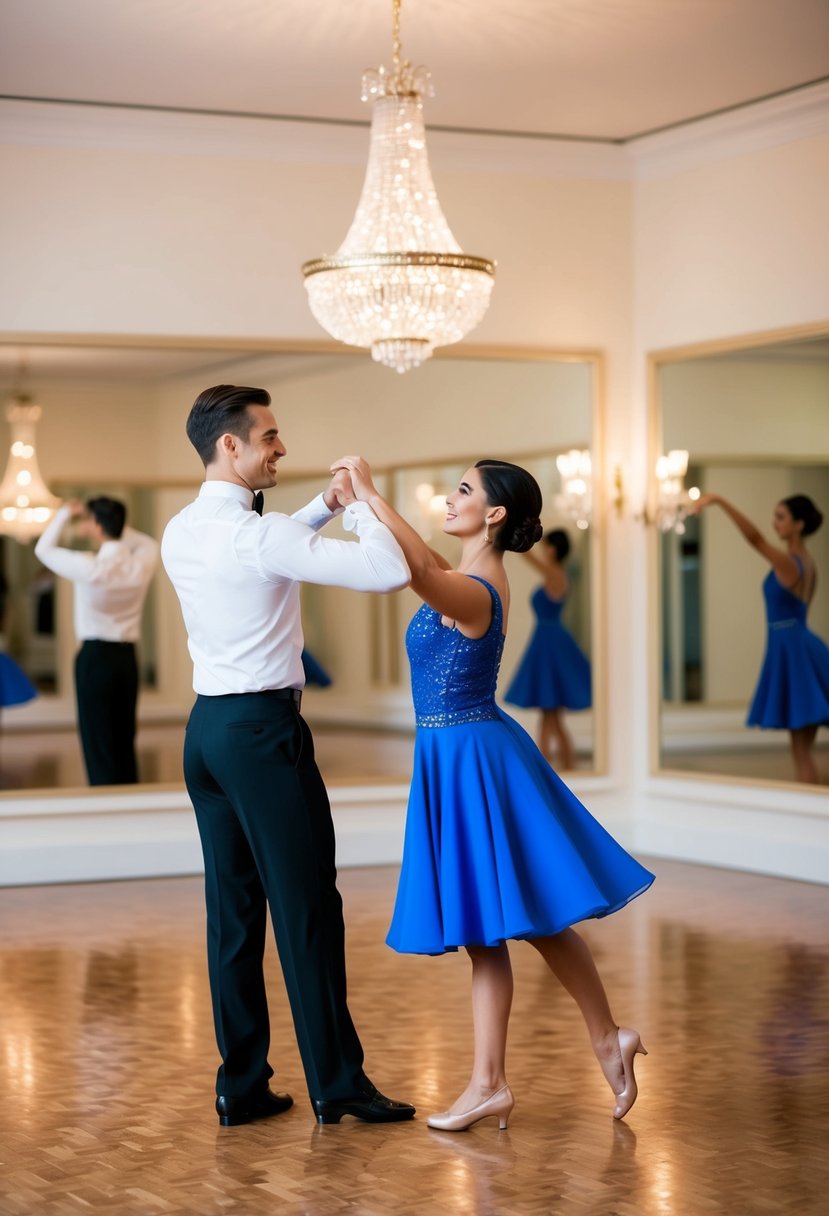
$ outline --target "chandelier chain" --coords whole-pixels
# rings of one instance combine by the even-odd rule
[[[400,33],[401,0],[392,0],[392,68],[367,69],[363,74],[361,96],[373,105],[368,165],[357,210],[345,238],[336,253],[307,261],[302,267],[311,310],[322,326],[336,338],[351,345],[371,348],[373,359],[402,373],[430,358],[434,347],[458,342],[479,323],[488,306],[496,266],[492,260],[465,254],[454,237],[439,204],[428,162],[422,98],[432,93],[429,70],[422,66],[415,69],[403,55]]]

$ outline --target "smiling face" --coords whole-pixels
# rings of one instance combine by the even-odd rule
[[[487,518],[492,516],[493,510],[484,490],[479,471],[473,467],[465,472],[456,490],[447,495],[446,502],[447,509],[443,530],[447,534],[463,538],[485,532]]]
[[[232,440],[232,461],[235,472],[242,482],[253,490],[264,490],[277,484],[277,461],[286,454],[286,449],[279,436],[276,420],[270,408],[262,405],[247,405],[247,413],[252,422],[246,441],[238,436],[223,436],[221,441]]]

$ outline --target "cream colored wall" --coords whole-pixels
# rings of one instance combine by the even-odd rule
[[[144,115],[139,139],[131,128],[132,116],[80,113],[66,106],[66,126],[51,109],[52,125],[39,112],[27,123],[18,120],[22,107],[14,105],[0,164],[5,185],[0,203],[5,288],[0,309],[0,331],[105,332],[307,338],[324,336],[309,312],[299,268],[303,260],[337,246],[348,228],[363,180],[366,133],[270,124],[261,140],[245,146],[228,134],[217,150],[208,133],[223,126],[206,120],[173,141],[170,115]],[[436,182],[444,210],[463,248],[498,259],[498,290],[474,341],[594,347],[597,338],[623,337],[630,288],[629,183],[610,178],[571,180],[553,174],[539,149],[537,167],[510,173],[510,143],[434,133],[429,137]],[[484,144],[487,157],[473,155]]]
[[[663,414],[663,448],[686,448],[694,460],[735,458],[829,459],[829,363],[753,357],[749,354],[734,360],[704,360],[664,365],[660,373]]]
[[[39,467],[47,482],[76,482],[92,488],[102,483],[110,485],[120,480],[133,481],[152,477],[157,458],[156,388],[154,384],[130,384],[100,381],[62,386],[45,380],[31,386],[43,412],[36,434]],[[7,453],[9,430],[5,417],[0,411],[0,452]],[[0,395],[5,397],[13,387],[0,381]]]
[[[826,319],[829,314],[829,245],[825,238],[826,203],[829,196],[829,135],[823,134],[721,159],[693,168],[638,182],[635,189],[634,239],[636,347],[639,352]]]
[[[285,376],[284,361],[260,358],[210,368],[208,381],[203,375],[178,378],[159,387],[160,441],[156,467],[163,476],[180,477],[198,469],[198,462],[184,431],[185,418],[196,394],[213,382],[253,383],[269,390],[288,453],[281,468],[293,474],[325,470],[336,457],[359,450],[377,467],[416,462],[565,448],[590,445],[589,402],[592,396],[591,364],[495,362],[439,359],[426,364],[414,375],[402,376],[373,364],[367,357],[320,357]]]

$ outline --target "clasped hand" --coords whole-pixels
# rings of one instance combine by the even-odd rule
[[[346,506],[355,501],[367,501],[378,492],[373,484],[370,467],[361,456],[345,456],[331,464],[332,479],[326,493],[326,499],[330,495],[339,506]]]

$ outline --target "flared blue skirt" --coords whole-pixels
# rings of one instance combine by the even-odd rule
[[[747,719],[747,725],[765,728],[793,730],[815,725],[829,725],[829,647],[801,622],[793,621],[770,626],[765,657]]]
[[[0,653],[0,708],[22,704],[36,698],[38,694],[37,690],[25,673],[14,660],[4,653]]]
[[[539,622],[521,659],[504,697],[506,702],[524,708],[585,710],[591,706],[591,671],[589,661],[568,631],[557,622]]]
[[[552,935],[577,922],[617,911],[649,887],[655,878],[615,841],[557,776],[526,732],[500,709],[497,719],[447,727],[418,729],[399,888],[387,943],[400,952],[435,955],[467,945],[496,945],[508,940]]]

